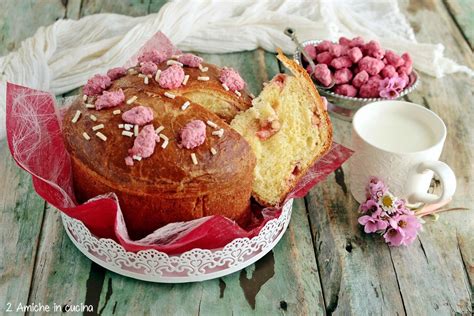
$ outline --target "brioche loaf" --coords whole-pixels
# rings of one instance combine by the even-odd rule
[[[131,238],[138,239],[171,222],[187,221],[209,215],[222,215],[243,224],[250,214],[249,206],[253,179],[252,174],[255,164],[255,157],[248,143],[226,123],[238,112],[249,107],[251,99],[244,89],[238,92],[227,89],[220,82],[218,76],[220,70],[216,66],[202,63],[199,68],[183,66],[184,73],[190,76],[185,85],[171,89],[162,88],[157,82],[158,76],[141,75],[139,66],[131,68],[124,76],[114,79],[104,93],[115,92],[122,100],[121,89],[125,97],[118,105],[97,110],[99,96],[91,96],[77,99],[67,111],[63,121],[63,133],[67,149],[71,157],[75,193],[78,201],[82,202],[101,194],[113,192],[117,195]],[[141,106],[151,109],[153,129],[157,129],[156,145],[152,154],[145,158],[133,156],[134,160],[128,155],[138,139],[133,128],[127,127],[122,117],[124,112]],[[180,133],[188,123],[197,120],[206,123],[204,142],[196,147],[189,150],[181,144]],[[165,61],[158,64],[157,68],[163,71],[171,65]],[[134,166],[129,166],[125,161],[126,156]],[[147,127],[139,126],[139,134]],[[87,105],[95,102],[96,108]],[[197,80],[201,75],[206,80]],[[91,95],[94,89],[87,88]]]
[[[294,62],[285,57],[280,50],[278,58],[294,75],[278,74],[266,85],[260,95],[253,102],[253,107],[235,117],[231,123],[231,127],[237,131],[245,138],[252,148],[257,158],[257,162],[254,172],[253,196],[263,205],[278,205],[294,187],[300,178],[315,161],[329,150],[332,142],[332,127],[329,117],[322,100],[306,71]]]

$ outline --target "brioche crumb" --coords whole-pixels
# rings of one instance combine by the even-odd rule
[[[257,163],[254,173],[254,184],[253,188],[254,196],[268,205],[275,205],[281,202],[284,197],[295,183],[300,172],[311,166],[315,158],[323,148],[323,143],[320,138],[319,128],[312,123],[316,106],[313,98],[296,77],[287,76],[283,88],[279,82],[271,82],[267,84],[261,94],[252,102],[253,107],[243,113],[237,115],[230,126],[240,133],[249,143],[257,157]],[[263,141],[256,133],[267,127],[271,128],[275,127],[275,132]]]

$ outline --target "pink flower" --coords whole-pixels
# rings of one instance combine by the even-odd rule
[[[397,227],[398,228],[389,228],[383,236],[384,236],[385,242],[391,246],[399,246],[402,244],[405,237],[405,234],[403,230]]]
[[[379,87],[380,93],[379,92],[380,97],[390,99],[394,99],[398,97],[400,93],[407,84],[406,79],[403,77],[397,76],[389,78],[390,77],[388,77],[383,80],[380,81],[380,83]]]
[[[385,194],[388,190],[387,186],[386,186],[382,180],[376,177],[371,177],[367,188],[369,193],[372,198],[377,199]]]
[[[395,229],[403,232],[403,238],[400,244],[408,245],[412,243],[416,238],[417,234],[421,227],[421,224],[418,219],[415,215],[407,215],[396,215],[390,219],[390,223],[391,229]]]
[[[372,233],[378,231],[382,231],[386,229],[388,225],[387,222],[383,221],[376,217],[365,215],[361,216],[358,220],[359,224],[363,225],[364,227],[364,231],[367,233]]]
[[[360,209],[361,213],[366,213],[370,215],[381,210],[380,206],[379,205],[375,200],[369,199],[368,200],[360,205]]]

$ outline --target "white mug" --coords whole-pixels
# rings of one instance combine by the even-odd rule
[[[366,201],[366,187],[372,175],[383,180],[393,194],[401,198],[407,199],[409,203],[437,203],[451,198],[456,188],[456,179],[453,171],[448,165],[438,160],[441,154],[447,134],[446,126],[439,116],[433,112],[419,105],[401,101],[381,101],[368,104],[357,111],[353,118],[352,129],[352,141],[354,153],[350,160],[349,182],[352,194],[359,203]],[[434,172],[441,181],[443,192],[438,196],[427,192]]]

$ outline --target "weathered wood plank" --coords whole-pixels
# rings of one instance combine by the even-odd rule
[[[36,252],[42,224],[45,202],[34,192],[29,175],[18,167],[11,157],[5,139],[0,144],[0,244],[2,248],[0,252],[0,314],[4,313],[8,307],[7,303],[11,303],[11,310],[15,311],[19,303],[26,305],[33,272]]]
[[[48,25],[65,16],[66,9],[61,0],[36,1],[32,0],[25,0],[21,1],[11,0],[7,0],[1,2],[0,19],[0,57],[14,50],[18,49],[20,42],[33,35],[39,27]]]
[[[416,243],[407,248],[388,248],[379,237],[365,235],[357,223],[357,204],[350,195],[344,176],[348,176],[348,165],[344,167],[311,192],[307,198],[310,220],[317,247],[317,255],[326,304],[329,313],[378,314],[382,311],[413,315],[448,314],[471,314],[472,302],[473,245],[473,204],[472,184],[473,131],[469,127],[474,115],[471,105],[472,95],[472,80],[462,75],[447,76],[441,80],[422,75],[422,85],[419,90],[408,97],[410,101],[422,104],[439,114],[448,126],[448,137],[442,159],[452,166],[458,176],[458,190],[450,207],[469,207],[471,211],[460,211],[443,214],[438,222],[428,222]],[[416,31],[418,40],[426,42],[442,42],[445,46],[447,55],[461,62],[472,66],[472,53],[448,14],[442,11],[442,3],[430,1],[416,2],[411,1],[408,8],[403,8]],[[350,124],[333,119],[335,130],[335,140],[350,146]]]
[[[96,277],[91,261],[83,255],[72,243],[63,228],[60,213],[57,209],[48,205],[45,214],[45,218],[42,227],[42,233],[39,239],[39,245],[37,255],[35,271],[29,297],[29,303],[39,303],[46,304],[53,307],[53,304],[61,305],[64,311],[67,306],[86,304],[86,298],[88,291],[98,290],[88,285],[88,278],[92,277]]]
[[[423,76],[423,88],[408,96],[410,100],[424,105],[438,114],[445,122],[448,129],[446,144],[441,159],[450,165],[457,176],[457,190],[452,202],[447,206],[451,208],[468,208],[470,211],[457,211],[441,214],[440,219],[425,226],[425,232],[420,235],[420,244],[417,251],[422,250],[421,254],[426,254],[426,260],[419,255],[414,259],[405,253],[401,254],[396,250],[392,251],[395,267],[410,265],[412,269],[403,271],[397,268],[398,275],[406,274],[404,278],[399,278],[402,292],[407,310],[416,313],[419,309],[419,299],[425,301],[426,314],[439,314],[454,313],[469,314],[473,312],[474,249],[474,196],[473,192],[474,170],[472,166],[474,155],[474,133],[471,122],[474,118],[472,103],[474,80],[462,74],[456,74],[440,79]],[[419,41],[442,43],[446,48],[446,55],[471,67],[474,67],[474,61],[471,49],[444,6],[440,1],[436,1],[430,6],[421,8],[415,12],[404,9],[410,23],[417,21],[421,25],[416,34]],[[421,297],[417,298],[410,294],[413,290],[413,283],[420,284],[421,287],[427,286]],[[424,280],[431,280],[424,284]]]
[[[399,290],[396,276],[388,248],[380,238],[366,235],[360,228],[357,222],[357,203],[350,194],[344,178],[348,170],[346,165],[312,190],[306,198],[314,240],[324,296],[328,314],[366,314],[377,315],[386,311],[392,314],[404,314],[403,302]],[[344,122],[333,120],[335,126],[339,127]],[[349,134],[349,129],[345,127],[345,131]]]
[[[448,11],[453,18],[466,40],[469,44],[472,50],[474,47],[474,2],[470,0],[442,0],[446,6]]]

